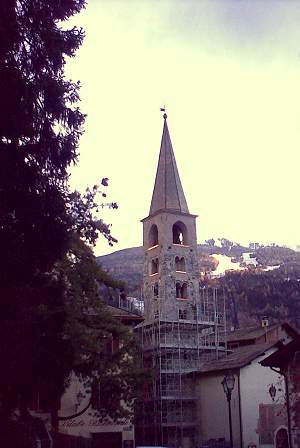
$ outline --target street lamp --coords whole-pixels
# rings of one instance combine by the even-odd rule
[[[276,394],[276,387],[272,384],[269,389],[269,393],[271,397],[272,401],[274,401]]]
[[[231,395],[234,388],[235,380],[234,375],[230,372],[228,372],[221,383],[223,387],[227,400],[228,404],[229,421],[230,439],[230,447],[233,448],[232,424],[231,409]]]

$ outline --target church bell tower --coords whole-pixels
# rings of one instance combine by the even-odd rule
[[[135,328],[140,342],[143,366],[151,371],[150,380],[145,382],[142,399],[136,402],[136,442],[140,445],[165,446],[172,448],[193,448],[196,444],[198,434],[196,401],[188,382],[187,373],[198,369],[203,361],[217,358],[220,350],[218,332],[223,324],[223,318],[216,305],[216,295],[200,287],[200,280],[197,248],[196,225],[196,216],[190,213],[187,204],[177,168],[167,123],[167,115],[163,114],[164,122],[158,164],[149,215],[143,221],[144,270],[143,275],[143,290],[145,313],[145,321]]]
[[[145,255],[144,268],[143,291],[145,306],[145,316],[146,322],[151,322],[156,319],[183,320],[194,320],[195,306],[199,301],[199,272],[197,252],[196,220],[197,216],[190,213],[187,204],[177,167],[167,123],[167,115],[164,113],[164,123],[155,182],[150,209],[149,216],[142,220],[143,224],[143,243]]]

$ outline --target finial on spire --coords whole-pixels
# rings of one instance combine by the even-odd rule
[[[161,110],[159,111],[164,112],[163,117],[165,121],[167,118],[166,109],[164,105],[164,107],[159,109]]]

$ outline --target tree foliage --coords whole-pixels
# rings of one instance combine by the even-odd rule
[[[67,29],[64,22],[84,7],[84,0],[7,0],[0,3],[0,243],[1,250],[0,283],[0,354],[2,365],[0,372],[0,401],[1,425],[17,407],[25,415],[32,395],[43,392],[53,410],[57,410],[57,400],[67,385],[71,370],[75,370],[85,382],[107,377],[108,364],[111,372],[122,361],[124,349],[130,350],[132,342],[126,332],[109,317],[100,301],[96,280],[112,284],[112,280],[100,270],[88,245],[94,244],[100,232],[112,245],[115,240],[106,224],[97,217],[97,195],[103,198],[107,195],[96,186],[82,195],[68,189],[68,167],[77,162],[79,137],[82,133],[85,116],[78,107],[80,85],[64,78],[64,67],[67,57],[73,57],[84,37],[83,30],[77,28]],[[123,351],[107,364],[103,356],[99,356],[99,341],[110,333],[117,334],[123,341]],[[123,383],[119,388],[126,399],[133,390],[126,389]],[[108,185],[105,177],[102,181],[102,189]],[[112,208],[117,208],[116,203],[105,203]],[[116,388],[117,381],[111,381],[112,389]],[[91,371],[96,372],[91,380]]]
[[[268,316],[271,322],[287,321],[294,327],[299,328],[300,324],[299,318],[300,314],[300,264],[295,271],[295,266],[284,265],[283,267],[270,271],[262,271],[259,269],[251,269],[243,271],[228,272],[219,280],[220,286],[224,290],[225,294],[228,299],[228,309],[232,323],[238,328],[248,325],[259,325],[263,316]]]
[[[215,244],[215,240],[212,238],[205,240],[205,244],[207,244],[209,246],[213,247]]]
[[[0,354],[3,364],[0,374],[0,403],[6,413],[17,406],[24,406],[40,382],[49,380],[52,370],[56,368],[51,355],[60,347],[65,318],[63,277],[52,274],[57,262],[64,257],[68,249],[73,220],[66,207],[67,185],[67,169],[71,162],[76,162],[78,141],[84,120],[84,116],[75,104],[78,98],[78,85],[64,79],[63,69],[66,55],[72,56],[83,40],[82,30],[63,30],[58,24],[85,6],[82,1],[61,2],[37,0],[10,0],[1,3],[0,22],[0,214],[1,276],[0,288],[1,338],[5,343],[1,345]],[[62,364],[60,371],[64,370],[64,361],[60,360]]]
[[[132,335],[108,310],[103,304],[99,296],[99,283],[111,287],[122,287],[123,283],[114,280],[104,273],[96,262],[92,251],[79,238],[75,238],[72,249],[72,256],[66,257],[61,267],[69,282],[66,305],[67,309],[67,317],[65,329],[65,336],[70,341],[74,356],[72,366],[72,370],[81,381],[85,389],[91,393],[94,405],[94,409],[100,417],[109,415],[112,419],[117,420],[128,414],[121,402],[131,404],[134,396],[133,392],[138,386],[137,382],[142,381],[143,374],[136,362],[138,348],[135,340]],[[113,352],[107,353],[107,346],[114,340],[119,344]],[[99,389],[100,382],[101,393],[95,402],[95,394]]]

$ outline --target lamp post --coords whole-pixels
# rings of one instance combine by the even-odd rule
[[[223,387],[227,400],[228,404],[229,421],[230,439],[230,448],[233,448],[233,443],[232,426],[231,405],[231,395],[234,388],[235,380],[234,375],[230,372],[228,372],[221,383]]]
[[[272,384],[269,389],[269,393],[273,402],[274,402],[276,394],[276,387]]]

